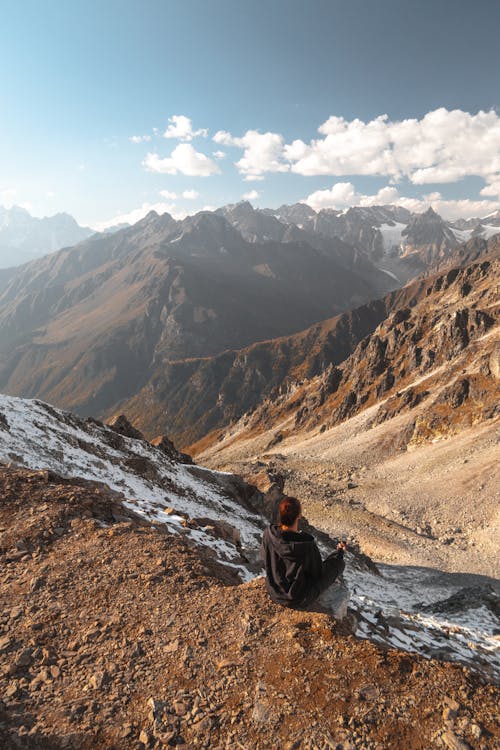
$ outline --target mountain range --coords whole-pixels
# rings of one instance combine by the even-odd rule
[[[31,216],[27,210],[18,206],[14,206],[8,209],[0,206],[0,269],[13,267],[21,265],[31,260],[66,247],[74,245],[92,235],[95,230],[79,226],[73,217],[66,213],[59,213],[50,217],[38,218]]]
[[[226,349],[297,331],[315,322],[379,296],[396,285],[395,279],[377,268],[367,257],[359,257],[340,239],[327,240],[321,250],[302,241],[278,242],[248,242],[225,218],[215,213],[203,212],[178,223],[169,216],[152,213],[132,227],[109,235],[95,235],[75,246],[26,265],[0,278],[0,387],[8,392],[43,397],[85,413],[102,413],[145,386],[155,368],[162,368],[167,361],[214,355]]]
[[[152,212],[136,224],[110,234],[95,234],[76,245],[0,274],[0,389],[12,394],[41,397],[84,414],[109,414],[125,403],[136,415],[143,398],[147,408],[141,409],[143,428],[166,428],[189,443],[255,404],[257,399],[288,378],[290,366],[309,375],[317,374],[325,363],[337,363],[379,322],[392,306],[391,298],[373,304],[371,308],[318,326],[323,333],[334,328],[338,333],[329,335],[331,352],[316,344],[317,357],[302,356],[299,349],[309,349],[315,332],[269,345],[255,343],[288,336],[385,296],[419,273],[430,271],[460,255],[459,231],[462,238],[478,229],[455,229],[431,210],[415,217],[400,207],[353,208],[346,212],[321,211],[317,214],[302,203],[274,211],[253,209],[247,201],[212,212],[200,212],[181,221]],[[250,346],[252,367],[241,366],[246,357],[235,352]],[[263,351],[273,364],[253,367]],[[487,233],[494,224],[480,224]],[[280,365],[273,363],[278,348]]]

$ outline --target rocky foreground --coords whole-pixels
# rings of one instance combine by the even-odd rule
[[[113,748],[119,750],[168,747],[308,749],[312,748],[437,748],[494,750],[500,740],[498,712],[500,689],[462,667],[376,646],[347,633],[326,613],[287,611],[271,603],[264,594],[262,578],[242,585],[231,568],[217,561],[214,549],[196,543],[188,533],[172,533],[167,526],[147,519],[124,506],[118,494],[87,480],[64,479],[51,472],[3,467],[0,473],[0,745],[6,749]]]

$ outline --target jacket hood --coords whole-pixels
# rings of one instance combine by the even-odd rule
[[[315,544],[314,539],[310,534],[303,532],[283,531],[278,525],[271,525],[265,532],[271,545],[282,559],[298,562],[303,561],[310,553],[311,547]]]

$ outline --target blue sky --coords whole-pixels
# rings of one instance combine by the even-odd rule
[[[500,57],[497,36],[500,19],[500,4],[495,0],[458,1],[432,0],[266,0],[181,0],[51,0],[22,2],[2,0],[0,36],[0,204],[26,204],[37,216],[68,210],[83,224],[98,225],[136,210],[134,217],[153,206],[176,213],[233,202],[251,194],[254,204],[272,206],[307,198],[315,208],[361,203],[399,201],[417,209],[428,201],[451,216],[485,213],[500,206]]]

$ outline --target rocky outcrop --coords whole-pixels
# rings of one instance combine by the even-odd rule
[[[165,435],[162,435],[155,438],[151,441],[151,445],[152,445],[173,460],[185,464],[192,464],[193,460],[191,456],[186,453],[181,452],[177,450],[173,442]]]
[[[125,437],[135,439],[144,440],[143,434],[130,423],[126,416],[122,414],[123,415],[117,415],[111,418],[106,424],[115,432]]]
[[[448,257],[455,248],[460,244],[452,230],[434,210],[430,207],[425,213],[412,217],[402,234],[405,239],[405,255],[416,254],[427,267],[437,260]]]

